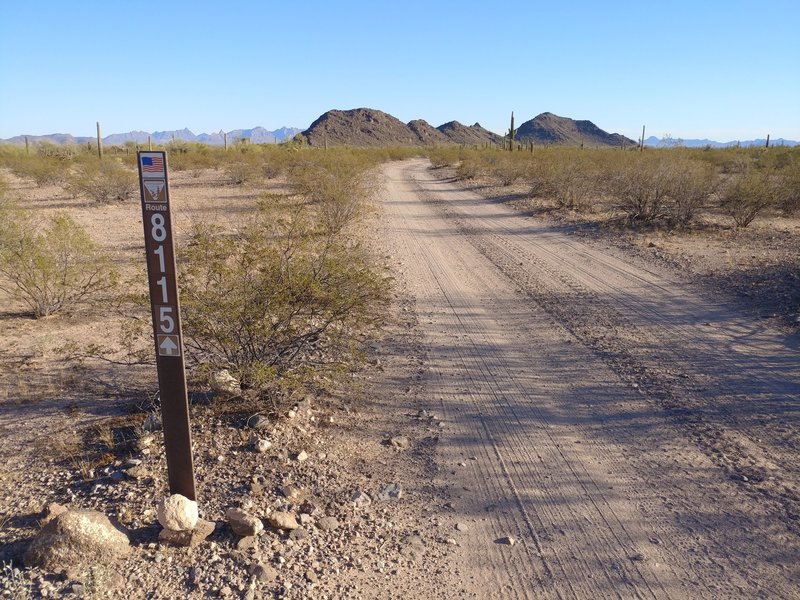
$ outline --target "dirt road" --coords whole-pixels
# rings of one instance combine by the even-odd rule
[[[415,160],[385,166],[386,186],[380,205],[386,225],[380,235],[416,313],[425,344],[424,373],[417,387],[423,408],[444,420],[436,437],[437,484],[448,490],[456,549],[441,597],[513,598],[800,598],[800,460],[800,351],[797,339],[787,338],[682,282],[679,274],[663,272],[519,214],[436,177],[425,160]]]

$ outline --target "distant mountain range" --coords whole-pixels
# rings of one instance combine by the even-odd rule
[[[361,146],[460,144],[477,145],[489,143],[498,144],[505,138],[484,128],[478,123],[468,126],[453,120],[436,127],[419,118],[406,123],[389,114],[372,108],[359,108],[350,110],[330,110],[319,117],[306,130],[286,127],[271,131],[259,126],[249,129],[238,129],[227,132],[227,142],[232,144],[241,139],[260,144],[278,143],[289,140],[301,132],[311,146],[340,145]],[[546,112],[518,125],[515,139],[523,144],[601,147],[632,147],[639,143],[618,133],[608,133],[587,120],[575,120]],[[188,129],[170,131],[114,133],[103,138],[104,146],[123,145],[128,142],[146,144],[149,138],[154,144],[161,145],[176,140],[220,146],[224,144],[226,132],[195,134]],[[645,139],[645,145],[656,148],[677,146],[696,147],[765,146],[766,139],[720,142],[704,139],[659,138],[652,136]],[[95,137],[75,137],[69,134],[53,134],[43,136],[17,136],[0,142],[24,145],[26,137],[31,143],[46,142],[57,144],[83,144],[94,141]],[[779,138],[770,140],[770,146],[797,146],[800,142]]]
[[[154,144],[161,145],[174,140],[203,143],[210,145],[224,145],[226,132],[220,131],[216,133],[202,133],[197,135],[185,128],[181,130],[151,132],[139,131],[112,134],[102,138],[103,144],[108,146],[123,145],[127,142],[134,142],[140,144],[146,144],[149,138]],[[285,127],[272,131],[259,126],[251,129],[238,129],[227,132],[228,143],[232,144],[240,139],[246,139],[253,143],[278,143],[291,138],[303,130],[297,128]],[[4,143],[19,144],[24,144],[26,136],[30,143],[43,142],[58,144],[83,144],[94,141],[96,137],[75,137],[69,134],[51,134],[41,136],[21,135],[0,141]]]
[[[740,146],[745,147],[766,145],[766,138],[749,140],[741,140],[725,142],[719,142],[707,139],[684,139],[667,137],[663,138],[658,138],[653,135],[645,139],[645,145],[649,147],[659,148],[674,147],[705,147],[720,148]],[[770,146],[795,146],[800,145],[800,142],[781,138],[774,139],[770,138]]]

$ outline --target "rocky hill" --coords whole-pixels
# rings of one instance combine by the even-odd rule
[[[438,144],[443,144],[448,143],[448,137],[436,128],[435,128],[426,121],[421,119],[419,119],[410,121],[407,125],[423,144],[429,145]]]
[[[332,145],[349,145],[363,147],[399,145],[422,145],[455,143],[460,144],[480,144],[501,139],[498,135],[486,130],[477,123],[469,127],[453,121],[434,128],[424,120],[414,120],[406,124],[391,115],[375,109],[365,108],[348,110],[331,110],[322,115],[303,133],[310,145],[315,146]]]
[[[420,145],[420,139],[407,125],[395,117],[379,110],[367,108],[360,108],[349,110],[330,110],[315,120],[303,134],[311,146],[338,145],[349,145],[361,147],[374,147],[394,145]]]
[[[523,143],[532,142],[539,144],[562,145],[595,147],[602,146],[633,146],[636,142],[617,133],[611,134],[601,129],[589,120],[575,120],[565,117],[561,117],[549,112],[545,112],[519,126],[517,130],[516,139]]]
[[[485,129],[478,122],[471,126],[465,126],[457,121],[452,121],[437,127],[437,130],[444,134],[451,143],[464,144],[482,144],[491,141],[498,144],[502,137]]]

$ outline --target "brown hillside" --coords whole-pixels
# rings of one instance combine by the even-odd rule
[[[435,128],[426,121],[421,119],[409,121],[408,125],[409,129],[419,138],[420,142],[426,145],[444,144],[449,142],[448,138],[441,132]]]
[[[635,145],[636,142],[616,133],[611,134],[601,129],[589,120],[576,120],[558,116],[552,113],[545,112],[519,126],[517,132],[516,139],[524,143],[531,142],[538,144],[565,145],[579,146],[583,145],[592,147],[603,146],[611,146],[618,147]]]
[[[491,141],[495,143],[502,139],[500,136],[485,129],[478,123],[468,127],[456,121],[452,121],[435,128],[440,132],[452,143],[463,144],[483,144]]]
[[[360,108],[349,110],[331,110],[319,117],[303,134],[311,146],[324,146],[326,142],[330,145],[349,145],[361,147],[374,147],[394,145],[420,145],[420,139],[408,126],[393,116],[378,110],[366,108]]]

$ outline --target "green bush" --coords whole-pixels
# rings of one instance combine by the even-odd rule
[[[33,156],[20,156],[11,162],[10,167],[13,173],[20,177],[33,180],[39,186],[63,184],[68,179],[70,162],[62,157],[41,156],[35,155]]]
[[[138,178],[135,172],[125,167],[116,160],[107,158],[99,160],[89,157],[78,164],[74,173],[68,178],[67,189],[76,196],[83,196],[100,203],[127,200],[134,196],[139,190]]]
[[[253,389],[261,399],[274,398],[275,389],[305,385],[322,373],[332,373],[354,359],[357,337],[376,322],[386,298],[387,282],[359,246],[317,226],[309,204],[284,205],[272,198],[269,204],[263,202],[258,213],[241,232],[231,236],[209,226],[197,226],[189,243],[181,253],[180,284],[186,346],[192,362],[212,370],[227,368],[238,378],[243,387]]]
[[[330,233],[337,234],[348,225],[361,217],[366,199],[371,195],[371,190],[366,173],[379,159],[379,155],[369,152],[342,150],[332,152],[307,151],[305,155],[288,173],[288,178],[295,192],[301,195],[313,206],[317,220],[322,229]]]
[[[36,318],[47,316],[72,307],[107,291],[115,286],[117,275],[110,262],[99,252],[97,247],[83,228],[65,214],[59,214],[51,218],[46,227],[39,227],[30,213],[4,203],[0,212],[0,288],[27,306]]]
[[[713,167],[708,164],[685,158],[678,157],[669,161],[667,170],[669,175],[668,190],[668,200],[665,207],[667,217],[673,226],[686,227],[694,220],[701,209],[707,206],[709,199],[717,187],[717,179]]]
[[[773,204],[778,192],[774,176],[771,172],[750,167],[743,172],[733,176],[731,180],[721,194],[721,207],[734,221],[737,227],[745,228],[753,222],[755,218]]]
[[[263,176],[261,157],[256,153],[246,151],[250,149],[246,146],[242,145],[230,151],[225,156],[222,168],[228,177],[231,183],[235,185],[242,185],[256,181]]]

